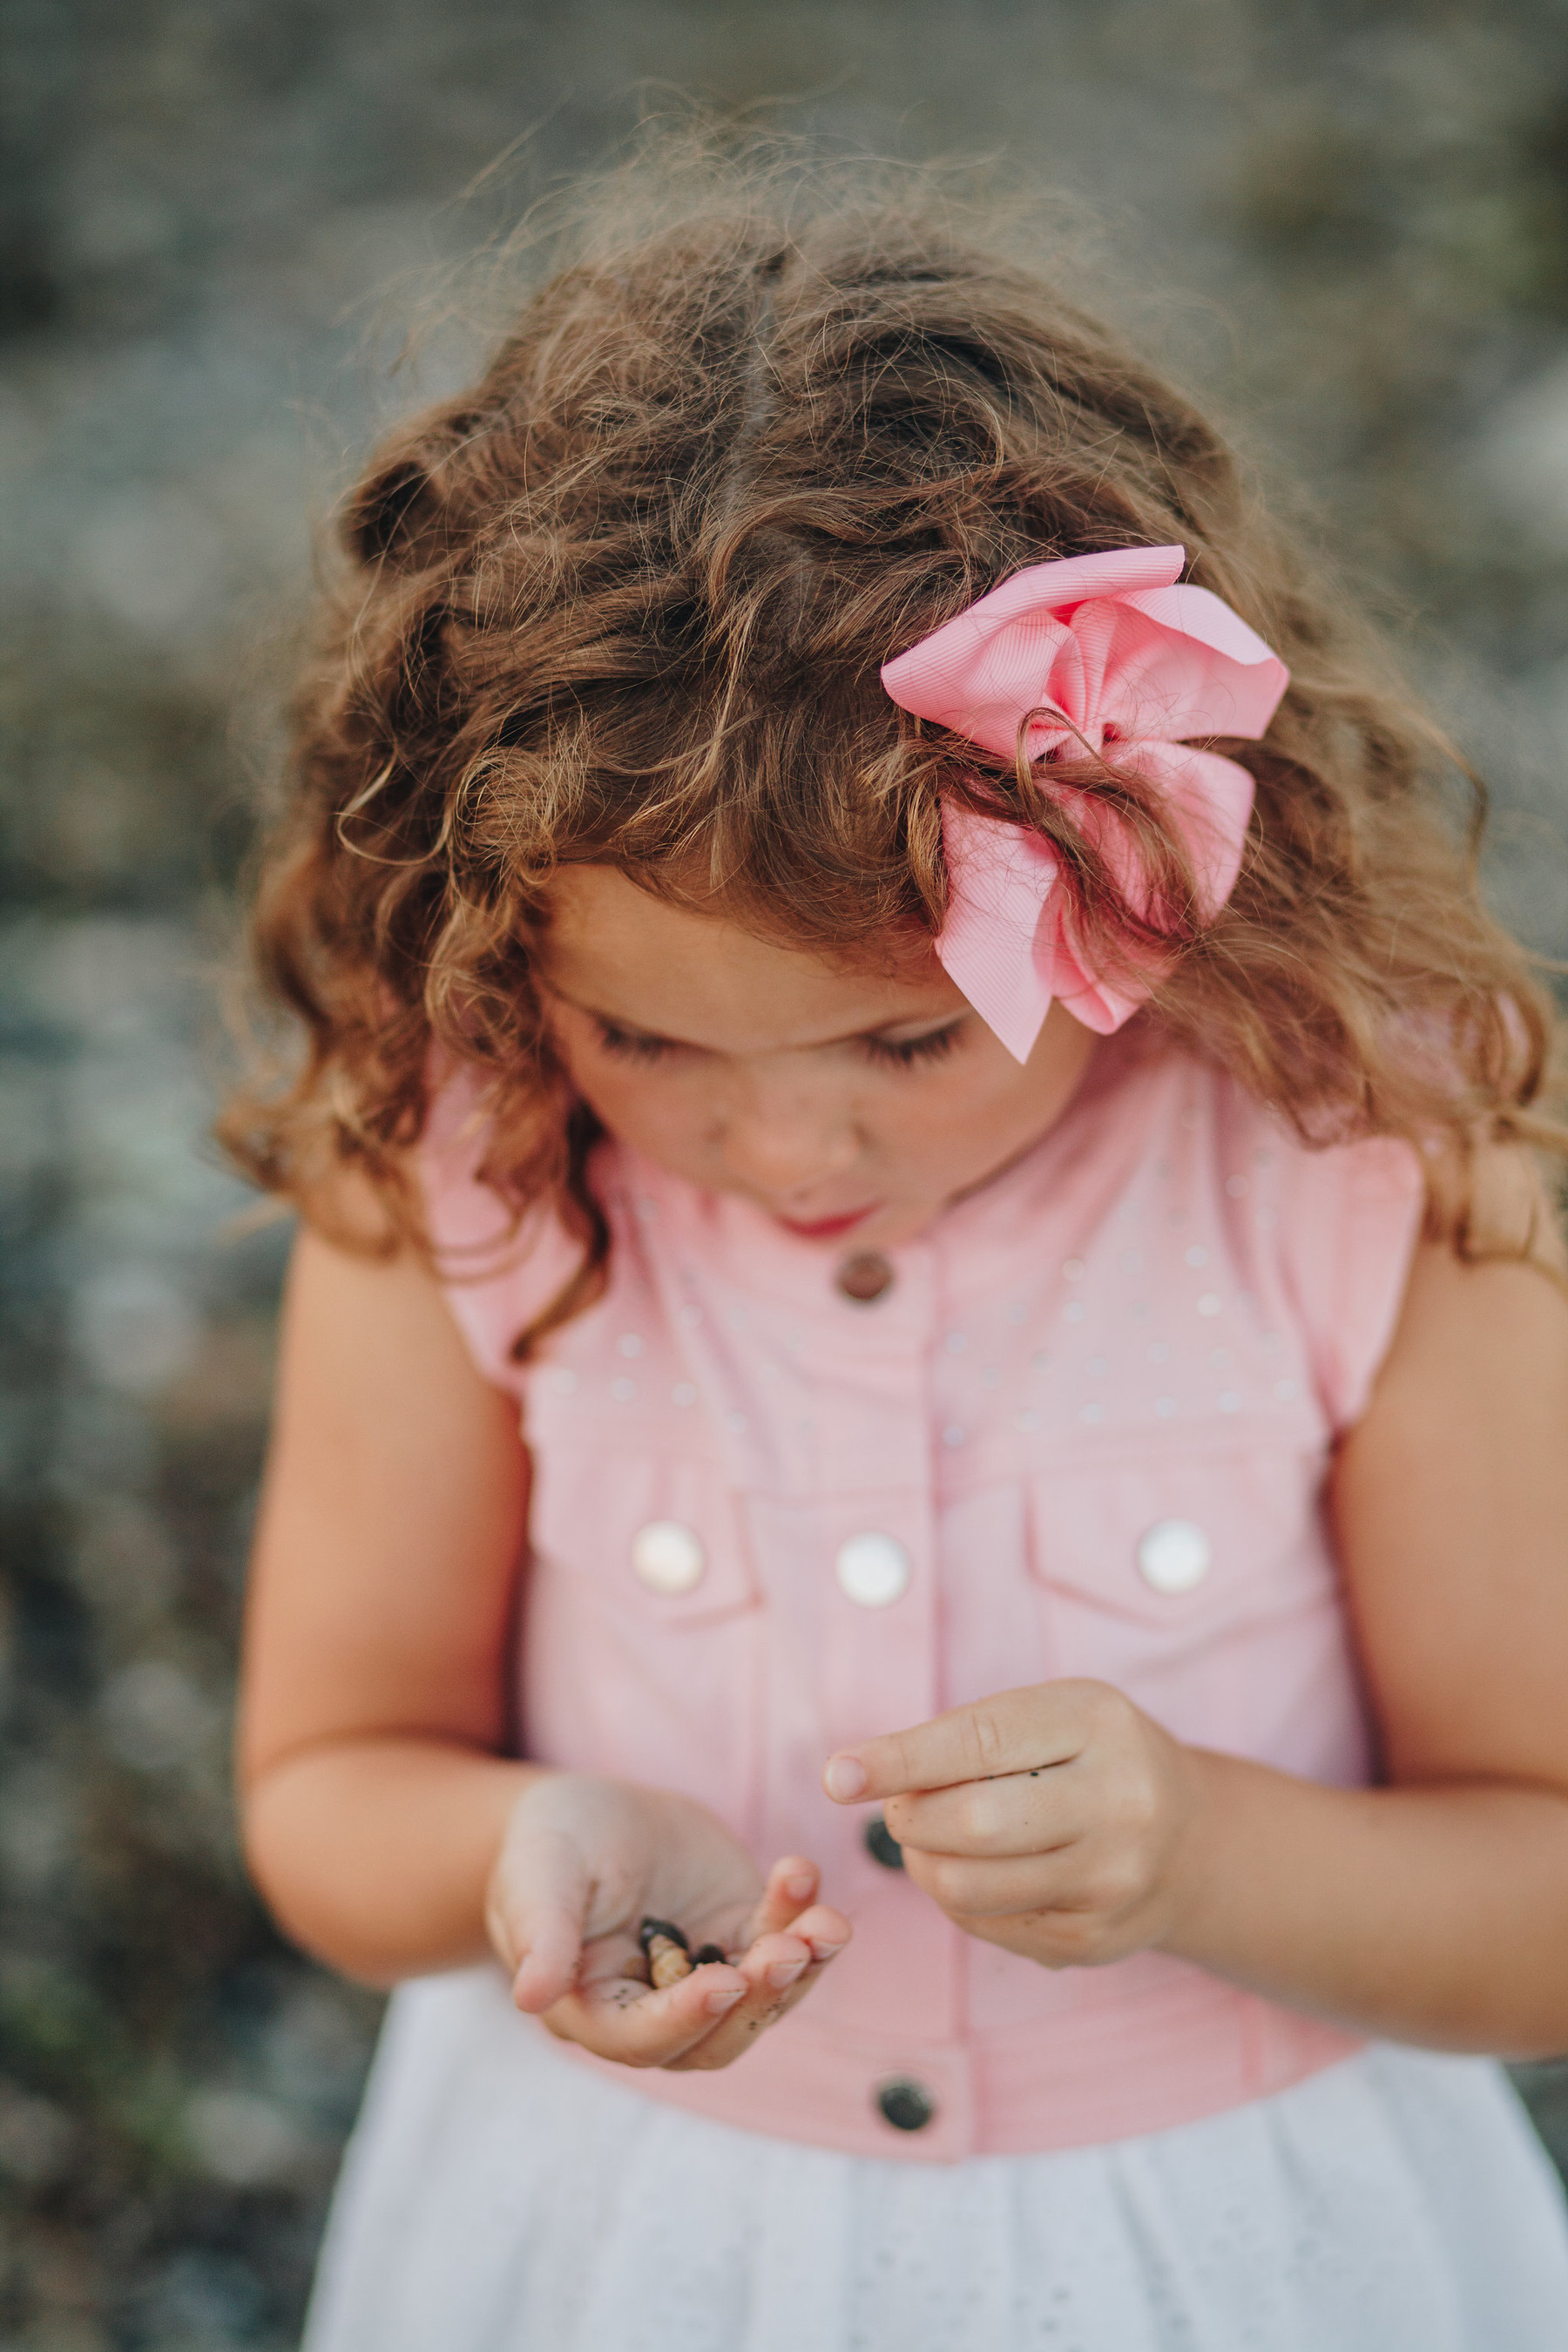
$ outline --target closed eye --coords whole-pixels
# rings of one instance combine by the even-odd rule
[[[895,1039],[874,1033],[847,1041],[870,1062],[882,1066],[906,1070],[943,1058],[958,1044],[964,1019],[962,1013],[939,1029],[908,1039]],[[642,1067],[666,1061],[672,1055],[694,1049],[657,1034],[624,1028],[600,1016],[595,1016],[601,1049],[610,1056]]]
[[[957,1045],[964,1017],[961,1014],[943,1027],[911,1039],[895,1040],[878,1034],[866,1035],[860,1042],[867,1057],[879,1065],[906,1069],[942,1059]]]
[[[672,1041],[645,1033],[628,1031],[601,1019],[597,1023],[600,1046],[611,1056],[636,1064],[646,1066],[660,1061],[678,1049]]]

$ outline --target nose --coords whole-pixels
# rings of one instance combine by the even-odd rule
[[[859,1143],[851,1117],[830,1096],[799,1083],[752,1077],[729,1109],[722,1134],[723,1159],[730,1174],[749,1187],[782,1201],[805,1193],[848,1171],[858,1158]]]

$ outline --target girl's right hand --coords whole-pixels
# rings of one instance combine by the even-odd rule
[[[801,1999],[852,1933],[842,1913],[816,1902],[820,1874],[812,1862],[789,1856],[775,1863],[765,1882],[746,1850],[708,1809],[682,1795],[563,1771],[540,1774],[515,1803],[487,1892],[486,1920],[492,1946],[513,1977],[513,2000],[561,2038],[627,2065],[687,2070],[725,2067]],[[696,1947],[716,1942],[730,1958],[702,1967],[664,1991],[650,1989],[637,1937],[645,1916],[675,1921]]]

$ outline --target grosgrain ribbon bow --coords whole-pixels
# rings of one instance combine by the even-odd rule
[[[1033,761],[1058,751],[1101,752],[1162,787],[1194,866],[1205,917],[1226,903],[1238,874],[1255,785],[1239,763],[1194,748],[1186,738],[1263,736],[1290,675],[1271,649],[1216,595],[1180,581],[1185,549],[1131,547],[1027,567],[881,668],[882,686],[896,703],[1011,763],[1026,714],[1025,754]],[[1101,980],[1084,970],[1068,934],[1057,863],[1044,841],[1027,828],[944,803],[941,823],[950,884],[949,912],[935,950],[949,975],[1012,1055],[1026,1062],[1054,996],[1100,1034],[1116,1030],[1148,995],[1153,980]],[[1118,826],[1101,826],[1096,840],[1128,902],[1139,904],[1142,863]]]

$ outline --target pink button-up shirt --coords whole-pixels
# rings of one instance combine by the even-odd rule
[[[479,1145],[460,1085],[446,1091],[425,1154],[429,1213],[452,1312],[485,1376],[517,1396],[536,1469],[520,1668],[524,1752],[554,1764],[681,1790],[716,1811],[764,1864],[786,1851],[813,1854],[856,1937],[806,2001],[725,2073],[616,2074],[654,2096],[748,2128],[863,2153],[942,2159],[1068,2146],[1161,2129],[1287,2086],[1356,2047],[1346,2035],[1158,1953],[1057,1973],[965,1936],[866,1843],[866,1813],[830,1805],[819,1780],[829,1750],[999,1690],[1068,1675],[1112,1682],[1179,1738],[1331,1783],[1365,1780],[1369,1740],[1321,1499],[1329,1448],[1363,1409],[1402,1297],[1424,1192],[1416,1156],[1388,1139],[1310,1153],[1223,1076],[1181,1055],[1141,1052],[1136,1031],[1103,1048],[1063,1119],[1023,1160],[890,1255],[892,1286],[867,1305],[835,1287],[838,1260],[735,1199],[705,1195],[613,1143],[594,1168],[614,1236],[608,1293],[520,1369],[510,1343],[576,1261],[553,1226],[497,1253],[497,1202],[471,1176]],[[879,2100],[900,2079],[919,2084],[929,2121],[896,2129]]]

